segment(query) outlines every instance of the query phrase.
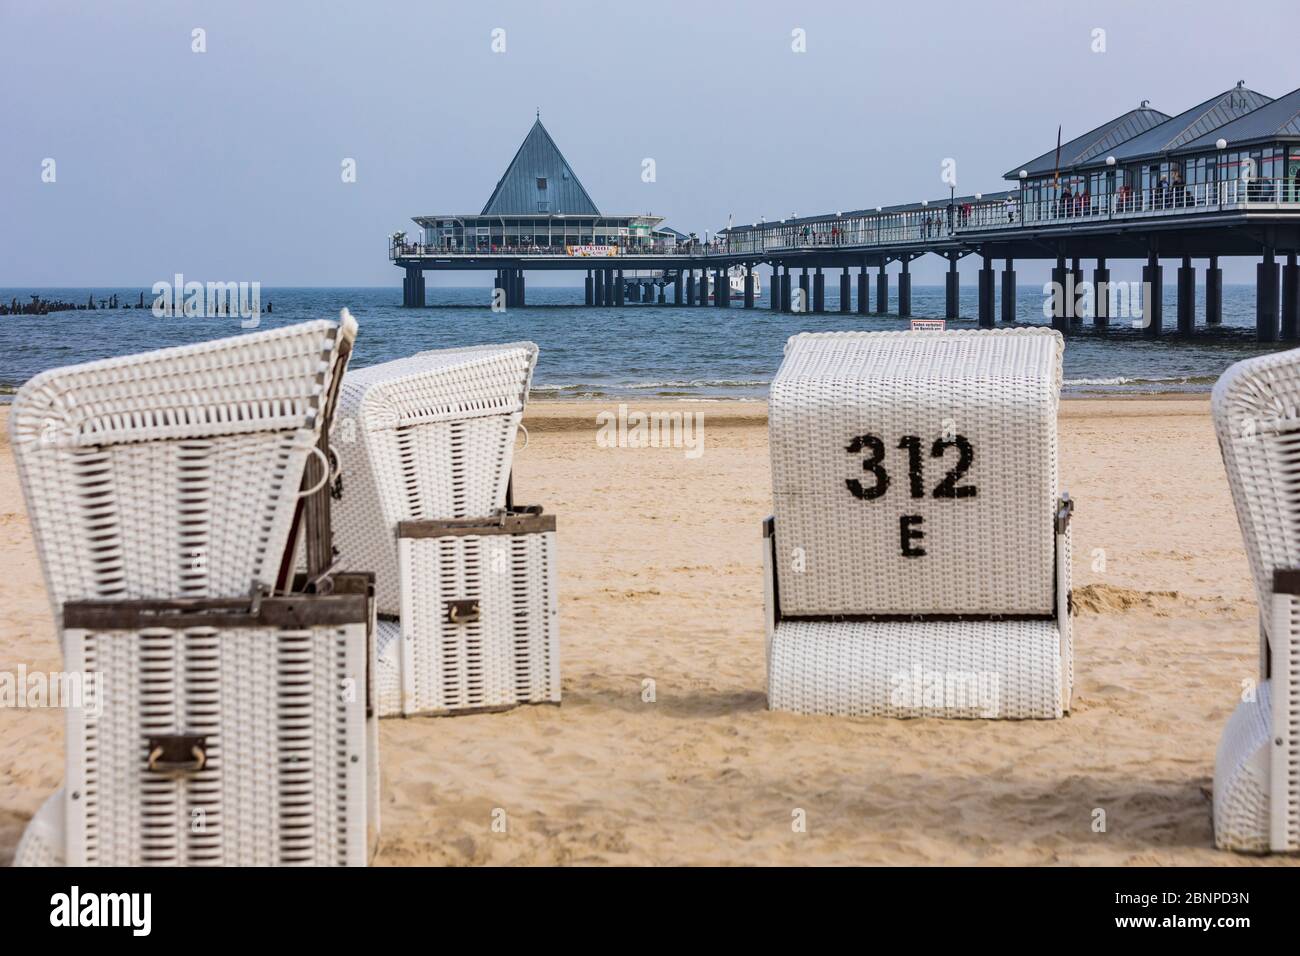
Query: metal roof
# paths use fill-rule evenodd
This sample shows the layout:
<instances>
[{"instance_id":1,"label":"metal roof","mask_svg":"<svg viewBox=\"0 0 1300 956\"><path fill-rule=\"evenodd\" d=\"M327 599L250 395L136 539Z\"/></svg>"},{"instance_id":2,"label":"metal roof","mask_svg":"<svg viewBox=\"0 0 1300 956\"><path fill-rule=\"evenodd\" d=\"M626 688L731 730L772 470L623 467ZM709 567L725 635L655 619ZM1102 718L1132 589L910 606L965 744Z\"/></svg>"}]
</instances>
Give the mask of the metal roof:
<instances>
[{"instance_id":1,"label":"metal roof","mask_svg":"<svg viewBox=\"0 0 1300 956\"><path fill-rule=\"evenodd\" d=\"M543 211L539 203L549 203L544 212L555 215L581 215L600 216L599 211L538 117L479 215L537 215Z\"/></svg>"},{"instance_id":2,"label":"metal roof","mask_svg":"<svg viewBox=\"0 0 1300 956\"><path fill-rule=\"evenodd\" d=\"M1119 145L1171 119L1166 113L1149 108L1144 100L1142 105L1082 135L1063 143L1060 148L1060 168L1064 169L1081 164L1092 158L1112 151ZM1053 172L1057 167L1057 148L1052 149L1004 174L1005 179L1018 179L1020 170L1026 170L1030 176Z\"/></svg>"},{"instance_id":3,"label":"metal roof","mask_svg":"<svg viewBox=\"0 0 1300 956\"><path fill-rule=\"evenodd\" d=\"M1165 153L1183 146L1271 102L1272 98L1246 88L1242 83L1128 140L1107 154L1114 156L1118 163ZM1098 166L1104 164L1104 157L1098 155L1081 166Z\"/></svg>"},{"instance_id":4,"label":"metal roof","mask_svg":"<svg viewBox=\"0 0 1300 956\"><path fill-rule=\"evenodd\" d=\"M1241 117L1182 145L1177 152L1214 149L1218 138L1223 138L1231 145L1241 145L1261 140L1275 139L1279 137L1300 137L1300 88L1253 110Z\"/></svg>"}]
</instances>

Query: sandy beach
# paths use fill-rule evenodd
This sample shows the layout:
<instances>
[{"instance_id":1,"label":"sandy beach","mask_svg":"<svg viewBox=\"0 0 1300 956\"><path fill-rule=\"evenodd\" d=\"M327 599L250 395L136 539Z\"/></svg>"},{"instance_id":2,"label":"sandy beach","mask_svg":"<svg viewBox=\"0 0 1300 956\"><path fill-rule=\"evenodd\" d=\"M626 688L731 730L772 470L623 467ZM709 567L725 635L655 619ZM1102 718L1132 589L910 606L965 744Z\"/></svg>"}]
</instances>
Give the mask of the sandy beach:
<instances>
[{"instance_id":1,"label":"sandy beach","mask_svg":"<svg viewBox=\"0 0 1300 956\"><path fill-rule=\"evenodd\" d=\"M704 453L692 458L681 448L600 448L596 416L618 403L532 403L526 420L531 440L516 456L516 501L542 504L558 515L564 704L488 715L384 721L381 725L383 835L377 864L1285 864L1213 850L1209 798L1215 746L1244 681L1257 674L1256 608L1206 398L1178 401L1077 400L1061 406L1062 480L1075 499L1076 683L1073 713L1065 720L1040 722L846 720L770 713L765 707L760 523L771 507L765 407L759 402L636 404L704 414ZM7 409L0 412L0 669L57 669L62 665L7 438ZM9 863L25 822L63 777L62 712L0 708L0 864ZM1105 833L1091 827L1098 807L1107 813ZM794 811L806 814L806 832L792 832ZM505 811L506 833L492 830L497 809ZM643 700L644 681L654 681L654 702Z\"/></svg>"}]
</instances>

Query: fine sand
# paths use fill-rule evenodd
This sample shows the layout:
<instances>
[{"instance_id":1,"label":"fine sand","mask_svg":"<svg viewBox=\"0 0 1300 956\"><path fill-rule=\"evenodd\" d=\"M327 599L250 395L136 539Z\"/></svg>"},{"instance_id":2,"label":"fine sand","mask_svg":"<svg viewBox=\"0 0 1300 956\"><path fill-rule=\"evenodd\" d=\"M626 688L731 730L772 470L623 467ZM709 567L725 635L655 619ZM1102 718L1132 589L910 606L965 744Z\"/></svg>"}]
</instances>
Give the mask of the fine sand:
<instances>
[{"instance_id":1,"label":"fine sand","mask_svg":"<svg viewBox=\"0 0 1300 956\"><path fill-rule=\"evenodd\" d=\"M381 722L383 832L378 864L1039 864L1238 864L1287 863L1214 851L1209 796L1216 743L1243 683L1257 674L1256 608L1205 398L1182 401L1079 400L1062 403L1062 480L1077 502L1074 529L1076 684L1073 714L1061 721L1009 722L808 718L766 711L760 525L771 504L765 408L761 403L675 403L659 407L705 414L705 452L692 459L680 449L599 448L596 415L618 403L533 403L527 417L531 441L516 457L516 500L558 513L564 704L498 714ZM7 438L0 440L0 668L58 669L60 659ZM0 709L0 865L9 861L26 821L62 777L62 714L56 710ZM1105 811L1105 832L1093 832L1097 809ZM654 702L642 700L645 680L654 681ZM802 809L807 832L791 827Z\"/></svg>"}]
</instances>

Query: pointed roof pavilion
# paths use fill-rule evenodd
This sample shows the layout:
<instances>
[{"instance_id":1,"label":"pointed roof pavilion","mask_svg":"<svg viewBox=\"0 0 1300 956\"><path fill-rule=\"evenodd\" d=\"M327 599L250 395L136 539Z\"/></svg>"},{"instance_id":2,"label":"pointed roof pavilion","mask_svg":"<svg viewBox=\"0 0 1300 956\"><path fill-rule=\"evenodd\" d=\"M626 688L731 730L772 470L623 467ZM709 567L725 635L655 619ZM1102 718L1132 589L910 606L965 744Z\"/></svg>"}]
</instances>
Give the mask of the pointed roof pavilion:
<instances>
[{"instance_id":1,"label":"pointed roof pavilion","mask_svg":"<svg viewBox=\"0 0 1300 956\"><path fill-rule=\"evenodd\" d=\"M1224 138L1233 149L1258 143L1300 138L1300 89L1297 89L1183 145L1178 151L1183 152L1214 148L1218 138Z\"/></svg>"},{"instance_id":2,"label":"pointed roof pavilion","mask_svg":"<svg viewBox=\"0 0 1300 956\"><path fill-rule=\"evenodd\" d=\"M579 215L600 216L599 210L568 164L565 158L541 122L539 115L483 208L481 215Z\"/></svg>"},{"instance_id":3,"label":"pointed roof pavilion","mask_svg":"<svg viewBox=\"0 0 1300 956\"><path fill-rule=\"evenodd\" d=\"M1148 102L1144 101L1137 109L1131 110L1084 134L1062 144L1060 148L1060 169L1064 170L1082 163L1095 156L1101 155L1122 143L1170 119L1169 115L1149 107ZM1054 148L1004 174L1005 179L1017 179L1022 168L1031 176L1052 172L1057 168L1056 159L1058 151Z\"/></svg>"},{"instance_id":4,"label":"pointed roof pavilion","mask_svg":"<svg viewBox=\"0 0 1300 956\"><path fill-rule=\"evenodd\" d=\"M1271 102L1272 98L1249 89L1242 83L1178 115L1123 143L1109 153L1120 163L1161 155L1175 150L1217 130ZM1104 157L1099 155L1080 165L1095 166L1104 164Z\"/></svg>"}]
</instances>

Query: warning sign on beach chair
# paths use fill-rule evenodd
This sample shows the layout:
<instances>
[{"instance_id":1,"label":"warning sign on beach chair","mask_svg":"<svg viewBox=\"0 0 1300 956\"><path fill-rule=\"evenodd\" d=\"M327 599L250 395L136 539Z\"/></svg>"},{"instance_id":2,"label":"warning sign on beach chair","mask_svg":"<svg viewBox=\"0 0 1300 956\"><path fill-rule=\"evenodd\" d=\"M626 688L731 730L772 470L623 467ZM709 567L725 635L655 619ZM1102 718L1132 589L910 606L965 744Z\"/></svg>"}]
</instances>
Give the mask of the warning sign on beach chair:
<instances>
[{"instance_id":1,"label":"warning sign on beach chair","mask_svg":"<svg viewBox=\"0 0 1300 956\"><path fill-rule=\"evenodd\" d=\"M940 319L911 319L910 326L910 331L946 331L946 320Z\"/></svg>"}]
</instances>

